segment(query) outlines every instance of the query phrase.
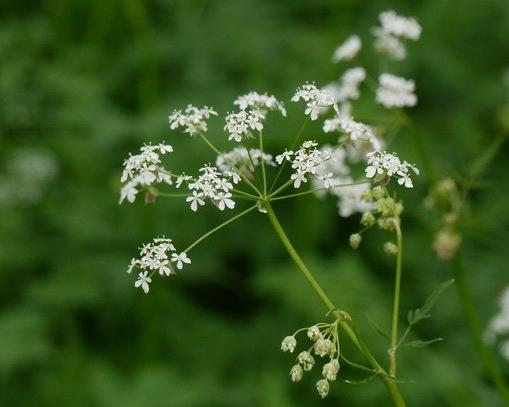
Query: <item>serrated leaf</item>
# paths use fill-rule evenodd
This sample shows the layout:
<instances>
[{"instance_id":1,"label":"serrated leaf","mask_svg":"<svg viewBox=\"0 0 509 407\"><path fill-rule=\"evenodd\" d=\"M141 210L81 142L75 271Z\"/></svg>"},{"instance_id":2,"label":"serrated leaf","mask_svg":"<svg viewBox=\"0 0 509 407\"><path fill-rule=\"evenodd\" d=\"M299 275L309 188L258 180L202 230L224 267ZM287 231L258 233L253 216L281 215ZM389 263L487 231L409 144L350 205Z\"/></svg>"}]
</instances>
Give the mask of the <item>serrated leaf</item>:
<instances>
[{"instance_id":1,"label":"serrated leaf","mask_svg":"<svg viewBox=\"0 0 509 407\"><path fill-rule=\"evenodd\" d=\"M408 316L408 321L410 325L414 325L422 320L430 317L431 315L429 313L436 302L442 293L456 280L450 279L439 285L430 295L426 300L423 306L415 311L409 311Z\"/></svg>"},{"instance_id":2,"label":"serrated leaf","mask_svg":"<svg viewBox=\"0 0 509 407\"><path fill-rule=\"evenodd\" d=\"M425 341L420 340L416 340L404 343L399 346L401 347L410 347L419 348L427 346L436 342L440 342L444 339L440 337L437 338Z\"/></svg>"}]
</instances>

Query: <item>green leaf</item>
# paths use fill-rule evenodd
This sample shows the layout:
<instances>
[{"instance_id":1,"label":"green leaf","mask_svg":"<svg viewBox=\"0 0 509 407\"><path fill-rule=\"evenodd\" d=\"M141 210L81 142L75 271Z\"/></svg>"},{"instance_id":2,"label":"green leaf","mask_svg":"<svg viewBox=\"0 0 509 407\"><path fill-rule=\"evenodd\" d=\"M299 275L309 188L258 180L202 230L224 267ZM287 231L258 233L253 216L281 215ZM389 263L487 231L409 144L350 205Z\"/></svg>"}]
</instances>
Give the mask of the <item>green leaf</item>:
<instances>
[{"instance_id":1,"label":"green leaf","mask_svg":"<svg viewBox=\"0 0 509 407\"><path fill-rule=\"evenodd\" d=\"M429 313L436 302L442 293L456 280L450 279L439 285L430 295L426 300L422 307L413 311L409 311L408 316L408 321L410 325L414 325L422 320L430 317L431 315Z\"/></svg>"},{"instance_id":2,"label":"green leaf","mask_svg":"<svg viewBox=\"0 0 509 407\"><path fill-rule=\"evenodd\" d=\"M439 342L443 340L443 338L439 337L427 341L417 340L412 341L401 344L400 347L410 347L419 348L427 346L436 342Z\"/></svg>"},{"instance_id":3,"label":"green leaf","mask_svg":"<svg viewBox=\"0 0 509 407\"><path fill-rule=\"evenodd\" d=\"M366 317L368 321L368 322L373 329L379 334L389 340L391 339L389 335L381 329L377 323L367 314L366 313Z\"/></svg>"}]
</instances>

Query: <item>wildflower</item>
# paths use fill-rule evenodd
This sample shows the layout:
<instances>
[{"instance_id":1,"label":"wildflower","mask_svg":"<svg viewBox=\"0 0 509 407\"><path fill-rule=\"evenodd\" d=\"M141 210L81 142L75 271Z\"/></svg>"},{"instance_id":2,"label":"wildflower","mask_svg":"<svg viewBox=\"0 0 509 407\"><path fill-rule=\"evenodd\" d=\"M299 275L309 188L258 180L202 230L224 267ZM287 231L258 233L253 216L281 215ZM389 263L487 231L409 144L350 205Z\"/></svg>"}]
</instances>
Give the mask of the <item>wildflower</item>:
<instances>
[{"instance_id":1,"label":"wildflower","mask_svg":"<svg viewBox=\"0 0 509 407\"><path fill-rule=\"evenodd\" d=\"M397 245L392 242L386 242L384 245L384 252L387 254L391 255L395 255L398 253L398 249Z\"/></svg>"},{"instance_id":2,"label":"wildflower","mask_svg":"<svg viewBox=\"0 0 509 407\"><path fill-rule=\"evenodd\" d=\"M384 55L392 59L397 60L402 60L406 58L407 53L405 45L400 39L392 35L388 34L379 28L374 28L372 32L376 39L374 45L375 50Z\"/></svg>"},{"instance_id":3,"label":"wildflower","mask_svg":"<svg viewBox=\"0 0 509 407\"><path fill-rule=\"evenodd\" d=\"M238 106L240 110L245 110L249 108L260 111L264 117L268 110L269 111L274 110L278 110L282 115L286 117L286 110L283 103L277 100L273 95L263 94L259 94L253 91L239 97L232 103Z\"/></svg>"},{"instance_id":4,"label":"wildflower","mask_svg":"<svg viewBox=\"0 0 509 407\"><path fill-rule=\"evenodd\" d=\"M342 61L348 61L353 59L357 55L360 50L362 45L361 40L357 35L352 35L345 40L334 52L332 57L332 61L336 63Z\"/></svg>"},{"instance_id":5,"label":"wildflower","mask_svg":"<svg viewBox=\"0 0 509 407\"><path fill-rule=\"evenodd\" d=\"M323 127L323 131L327 133L329 132L338 131L343 133L348 136L349 140L354 141L369 141L375 150L380 148L380 144L371 127L363 123L355 121L352 117L345 115L338 115L332 119L325 120Z\"/></svg>"},{"instance_id":6,"label":"wildflower","mask_svg":"<svg viewBox=\"0 0 509 407\"><path fill-rule=\"evenodd\" d=\"M373 205L363 199L363 195L371 188L369 183L353 185L339 188L334 191L336 196L339 198L337 203L339 215L342 217L348 217L355 213L363 213L372 209ZM347 178L345 183L350 183L354 180Z\"/></svg>"},{"instance_id":7,"label":"wildflower","mask_svg":"<svg viewBox=\"0 0 509 407\"><path fill-rule=\"evenodd\" d=\"M228 140L234 140L238 142L254 136L252 135L252 131L260 131L263 129L263 125L262 121L264 117L260 111L255 109L256 110L242 110L237 113L230 113L225 117L226 124L224 128L229 132Z\"/></svg>"},{"instance_id":8,"label":"wildflower","mask_svg":"<svg viewBox=\"0 0 509 407\"><path fill-rule=\"evenodd\" d=\"M302 351L298 356L297 359L298 362L306 372L312 369L315 363L314 359L310 353L306 351Z\"/></svg>"},{"instance_id":9,"label":"wildflower","mask_svg":"<svg viewBox=\"0 0 509 407\"><path fill-rule=\"evenodd\" d=\"M320 109L326 107L334 105L334 100L332 96L327 92L323 90L318 89L314 84L306 83L298 88L290 101L297 102L302 99L306 102L305 114L310 116L311 120L316 120L320 112Z\"/></svg>"},{"instance_id":10,"label":"wildflower","mask_svg":"<svg viewBox=\"0 0 509 407\"><path fill-rule=\"evenodd\" d=\"M312 325L314 326L309 327L307 331L307 336L308 336L310 340L315 341L322 338L322 335L317 325Z\"/></svg>"},{"instance_id":11,"label":"wildflower","mask_svg":"<svg viewBox=\"0 0 509 407\"><path fill-rule=\"evenodd\" d=\"M380 13L379 18L381 25L381 29L386 33L401 38L409 39L414 41L419 39L421 34L422 28L418 22L414 18L402 16L391 10Z\"/></svg>"},{"instance_id":12,"label":"wildflower","mask_svg":"<svg viewBox=\"0 0 509 407\"><path fill-rule=\"evenodd\" d=\"M276 164L273 160L272 155L263 152L259 149L254 148L249 149L237 147L230 151L220 154L216 159L216 167L225 175L232 171L234 168L245 175L251 176L254 170L253 166L259 166L263 161L266 166L275 166Z\"/></svg>"},{"instance_id":13,"label":"wildflower","mask_svg":"<svg viewBox=\"0 0 509 407\"><path fill-rule=\"evenodd\" d=\"M191 191L193 195L186 198L186 202L190 202L190 206L192 211L196 212L198 208L198 204L200 206L205 204L205 200L201 199L204 195L203 193L195 191Z\"/></svg>"},{"instance_id":14,"label":"wildflower","mask_svg":"<svg viewBox=\"0 0 509 407\"><path fill-rule=\"evenodd\" d=\"M291 368L290 373L291 380L294 382L298 382L302 379L303 375L303 370L302 368L298 363Z\"/></svg>"},{"instance_id":15,"label":"wildflower","mask_svg":"<svg viewBox=\"0 0 509 407\"><path fill-rule=\"evenodd\" d=\"M222 192L220 192L216 195L215 200L217 204L217 205L220 210L224 210L226 208L233 209L235 206L235 202L231 199L232 195L233 194Z\"/></svg>"},{"instance_id":16,"label":"wildflower","mask_svg":"<svg viewBox=\"0 0 509 407\"><path fill-rule=\"evenodd\" d=\"M315 354L321 357L325 357L324 356L329 354L334 353L335 349L334 343L329 339L325 339L321 338L316 341L314 345L314 350Z\"/></svg>"},{"instance_id":17,"label":"wildflower","mask_svg":"<svg viewBox=\"0 0 509 407\"><path fill-rule=\"evenodd\" d=\"M329 382L325 379L321 379L316 383L316 387L317 391L321 398L325 398L328 395L329 391Z\"/></svg>"},{"instance_id":18,"label":"wildflower","mask_svg":"<svg viewBox=\"0 0 509 407\"><path fill-rule=\"evenodd\" d=\"M296 338L293 336L286 336L283 340L281 344L281 350L284 352L288 352L293 353L297 344Z\"/></svg>"},{"instance_id":19,"label":"wildflower","mask_svg":"<svg viewBox=\"0 0 509 407\"><path fill-rule=\"evenodd\" d=\"M153 145L143 145L140 149L140 153L135 155L130 154L123 164L124 168L121 177L121 182L124 183L121 189L119 204L126 199L132 203L135 199L140 187L146 187L158 182L164 182L171 185L172 181L170 174L161 164L160 156L173 151L172 146L163 144Z\"/></svg>"},{"instance_id":20,"label":"wildflower","mask_svg":"<svg viewBox=\"0 0 509 407\"><path fill-rule=\"evenodd\" d=\"M353 249L357 249L362 241L362 237L359 233L355 233L350 235L349 240L350 245Z\"/></svg>"},{"instance_id":21,"label":"wildflower","mask_svg":"<svg viewBox=\"0 0 509 407\"><path fill-rule=\"evenodd\" d=\"M399 158L393 152L392 154L385 152L375 151L368 154L368 164L365 170L366 176L368 178L372 178L376 175L385 175L389 177L396 176L398 177L398 183L412 189L413 185L410 175L410 169L417 175L419 175L419 170L414 166L405 161L401 162Z\"/></svg>"},{"instance_id":22,"label":"wildflower","mask_svg":"<svg viewBox=\"0 0 509 407\"><path fill-rule=\"evenodd\" d=\"M144 292L147 293L149 292L149 283L151 283L151 278L147 276L148 272L149 271L139 272L138 279L135 281L134 286L137 287L141 287Z\"/></svg>"},{"instance_id":23,"label":"wildflower","mask_svg":"<svg viewBox=\"0 0 509 407\"><path fill-rule=\"evenodd\" d=\"M336 359L332 359L331 361L327 363L323 366L322 373L323 377L329 381L333 381L336 380L337 375L339 371L340 367L339 361Z\"/></svg>"},{"instance_id":24,"label":"wildflower","mask_svg":"<svg viewBox=\"0 0 509 407\"><path fill-rule=\"evenodd\" d=\"M179 254L173 253L171 256L171 260L176 263L177 269L179 269L179 270L183 268L183 264L190 264L191 262L191 260L190 260L185 252L183 252Z\"/></svg>"},{"instance_id":25,"label":"wildflower","mask_svg":"<svg viewBox=\"0 0 509 407\"><path fill-rule=\"evenodd\" d=\"M178 128L183 128L185 133L187 133L192 136L197 134L207 132L207 124L206 120L213 116L217 116L217 113L213 109L206 106L199 108L189 105L183 110L175 110L169 117L170 128L174 130Z\"/></svg>"},{"instance_id":26,"label":"wildflower","mask_svg":"<svg viewBox=\"0 0 509 407\"><path fill-rule=\"evenodd\" d=\"M414 93L415 89L415 85L413 80L407 80L403 78L386 73L379 76L379 87L376 94L376 101L387 108L410 106L414 106L417 102L417 98Z\"/></svg>"}]
</instances>

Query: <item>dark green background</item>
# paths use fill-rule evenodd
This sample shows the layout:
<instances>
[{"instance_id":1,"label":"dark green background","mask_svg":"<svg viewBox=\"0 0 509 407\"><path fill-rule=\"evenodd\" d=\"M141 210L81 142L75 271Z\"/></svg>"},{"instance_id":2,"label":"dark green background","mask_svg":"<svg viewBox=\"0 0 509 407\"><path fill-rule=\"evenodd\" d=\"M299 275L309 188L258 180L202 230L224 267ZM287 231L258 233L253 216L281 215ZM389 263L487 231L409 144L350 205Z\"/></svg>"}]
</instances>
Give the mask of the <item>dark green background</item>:
<instances>
[{"instance_id":1,"label":"dark green background","mask_svg":"<svg viewBox=\"0 0 509 407\"><path fill-rule=\"evenodd\" d=\"M213 105L223 116L236 96L250 90L267 91L288 102L296 86L307 80L323 84L338 78L343 67L329 63L333 49L351 32L361 34L367 50L371 49L369 31L379 12L389 8L418 18L424 29L420 42L410 45L408 60L389 66L389 71L416 79L419 105L408 112L423 133L424 147L431 153L435 175L463 180L473 161L504 128L503 105L509 101L509 90L503 86L502 74L509 65L509 1L503 0L351 1L315 0L167 0L86 0L0 1L0 174L7 178L6 163L20 148L51 153L60 168L37 202L5 202L0 208L0 406L389 406L391 402L378 380L362 386L345 385L343 379L364 377L345 368L327 400L320 401L314 388L318 370L297 385L288 381L291 357L278 351L281 338L298 328L324 319L324 309L307 288L262 215L254 213L192 250L192 264L171 281L156 279L149 296L134 289L125 269L140 243L164 232L183 248L226 216L209 208L192 215L184 202L160 200L156 205L117 205L122 159L144 142L165 140L175 147L171 169L192 169L213 158L205 146L183 134L169 132L167 115L187 103ZM345 221L337 216L334 200L299 199L275 206L292 239L334 300L352 314L381 360L389 344L370 327L367 316L388 328L392 289L393 261L380 248L389 236L373 231L357 253L347 246L348 235L357 230L357 216ZM499 402L476 355L453 288L441 298L431 318L417 328L420 339L442 336L445 340L428 348L401 351L401 388L410 406L499 406ZM496 296L508 282L507 259L509 215L507 146L502 147L471 194L463 229L465 262L483 324L497 311ZM417 188L399 192L406 202L402 313L419 306L434 287L452 276L448 264L438 261L429 246L439 217L426 212L422 203L434 174L425 171L415 182ZM302 123L302 106L291 105L288 120L270 119L265 134L267 147L275 153L286 145ZM403 129L393 149L422 168L411 127ZM225 147L220 118L211 125L211 137ZM368 51L362 64L376 71L379 62ZM319 125L308 127L307 137L318 137ZM356 358L345 337L345 349ZM509 364L500 358L507 375Z\"/></svg>"}]
</instances>

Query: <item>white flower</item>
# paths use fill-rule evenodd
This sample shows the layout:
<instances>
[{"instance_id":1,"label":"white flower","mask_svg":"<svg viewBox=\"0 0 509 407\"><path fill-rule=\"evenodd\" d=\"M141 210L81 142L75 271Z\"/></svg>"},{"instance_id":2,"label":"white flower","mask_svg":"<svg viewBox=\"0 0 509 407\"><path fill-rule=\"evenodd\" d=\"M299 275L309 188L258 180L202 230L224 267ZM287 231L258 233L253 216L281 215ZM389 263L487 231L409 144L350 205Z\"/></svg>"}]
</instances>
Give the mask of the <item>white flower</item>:
<instances>
[{"instance_id":1,"label":"white flower","mask_svg":"<svg viewBox=\"0 0 509 407\"><path fill-rule=\"evenodd\" d=\"M321 357L323 357L327 355L332 354L335 352L335 346L333 342L329 339L325 339L321 338L316 341L314 345L314 350L315 354Z\"/></svg>"},{"instance_id":2,"label":"white flower","mask_svg":"<svg viewBox=\"0 0 509 407\"><path fill-rule=\"evenodd\" d=\"M317 391L321 398L325 398L328 395L329 391L329 382L325 379L321 379L316 383L316 387Z\"/></svg>"},{"instance_id":3,"label":"white flower","mask_svg":"<svg viewBox=\"0 0 509 407\"><path fill-rule=\"evenodd\" d=\"M419 170L414 166L405 161L402 163L395 153L390 154L386 152L376 151L368 154L368 162L365 171L367 178L372 178L378 175L386 175L389 177L396 176L399 178L397 183L411 189L413 186L410 176L410 169L417 175L419 175Z\"/></svg>"},{"instance_id":4,"label":"white flower","mask_svg":"<svg viewBox=\"0 0 509 407\"><path fill-rule=\"evenodd\" d=\"M234 140L238 142L254 136L252 135L252 131L261 131L263 128L263 122L264 116L261 111L255 109L253 110L242 110L237 113L230 113L225 117L226 124L224 128L229 133L228 140Z\"/></svg>"},{"instance_id":5,"label":"white flower","mask_svg":"<svg viewBox=\"0 0 509 407\"><path fill-rule=\"evenodd\" d=\"M386 73L379 76L379 87L376 94L376 101L387 108L410 106L414 106L417 102L417 98L414 93L415 89L415 84L413 80L407 80L403 78Z\"/></svg>"},{"instance_id":6,"label":"white flower","mask_svg":"<svg viewBox=\"0 0 509 407\"><path fill-rule=\"evenodd\" d=\"M191 261L185 252L179 253L181 254L172 253L171 257L171 261L176 263L177 269L182 269L184 264L191 264Z\"/></svg>"},{"instance_id":7,"label":"white flower","mask_svg":"<svg viewBox=\"0 0 509 407\"><path fill-rule=\"evenodd\" d=\"M376 51L388 57L398 61L405 59L407 54L405 44L398 38L389 34L377 27L372 30L372 32L375 37L374 47Z\"/></svg>"},{"instance_id":8,"label":"white flower","mask_svg":"<svg viewBox=\"0 0 509 407\"><path fill-rule=\"evenodd\" d=\"M316 120L320 112L320 109L326 107L334 105L334 98L330 94L323 90L317 88L314 84L306 83L298 88L295 93L291 100L294 102L297 102L302 99L306 102L305 114L310 116L311 120Z\"/></svg>"},{"instance_id":9,"label":"white flower","mask_svg":"<svg viewBox=\"0 0 509 407\"><path fill-rule=\"evenodd\" d=\"M338 131L345 134L353 141L366 141L372 144L374 149L380 149L380 143L373 130L370 126L356 121L351 117L343 114L338 114L335 118L326 120L323 126L323 131L327 133L329 132Z\"/></svg>"},{"instance_id":10,"label":"white flower","mask_svg":"<svg viewBox=\"0 0 509 407\"><path fill-rule=\"evenodd\" d=\"M340 367L339 361L336 359L334 359L324 365L322 370L322 374L324 378L330 381L332 381L336 380L337 375L339 371Z\"/></svg>"},{"instance_id":11,"label":"white flower","mask_svg":"<svg viewBox=\"0 0 509 407\"><path fill-rule=\"evenodd\" d=\"M183 111L179 110L175 110L169 117L170 128L173 130L179 128L183 128L185 132L192 136L197 134L207 132L207 124L206 120L213 116L217 116L217 112L206 106L199 108L189 105Z\"/></svg>"},{"instance_id":12,"label":"white flower","mask_svg":"<svg viewBox=\"0 0 509 407\"><path fill-rule=\"evenodd\" d=\"M302 366L305 371L308 371L312 369L315 363L314 359L310 353L306 351L302 351L298 356L297 359L298 363Z\"/></svg>"},{"instance_id":13,"label":"white flower","mask_svg":"<svg viewBox=\"0 0 509 407\"><path fill-rule=\"evenodd\" d=\"M297 344L296 338L293 336L286 336L283 340L281 344L281 350L284 352L288 352L293 353Z\"/></svg>"},{"instance_id":14,"label":"white flower","mask_svg":"<svg viewBox=\"0 0 509 407\"><path fill-rule=\"evenodd\" d=\"M151 283L151 278L147 276L148 272L144 271L139 273L138 278L133 285L137 288L141 286L142 290L146 293L150 292L149 291L149 283Z\"/></svg>"},{"instance_id":15,"label":"white flower","mask_svg":"<svg viewBox=\"0 0 509 407\"><path fill-rule=\"evenodd\" d=\"M276 165L272 158L272 155L264 153L259 149L252 148L248 150L242 147L237 147L230 151L219 155L216 157L216 165L221 172L226 175L232 171L234 167L240 172L244 174L254 172L253 163L255 167L260 165L263 160L266 166L274 166Z\"/></svg>"},{"instance_id":16,"label":"white flower","mask_svg":"<svg viewBox=\"0 0 509 407\"><path fill-rule=\"evenodd\" d=\"M162 182L171 185L172 181L171 177L166 169L161 164L160 156L173 151L172 146L163 144L153 145L143 145L140 149L140 153L135 155L130 154L123 164L123 171L121 177L121 182L124 183L121 189L119 204L126 199L130 202L134 202L139 187L145 187L151 185L156 182Z\"/></svg>"},{"instance_id":17,"label":"white flower","mask_svg":"<svg viewBox=\"0 0 509 407\"><path fill-rule=\"evenodd\" d=\"M363 198L364 194L370 189L371 185L367 183L365 184L361 184L338 188L334 190L335 194L339 198L337 203L339 215L342 217L348 217L355 213L364 213L373 209L373 204L370 202L366 202ZM345 179L343 183L347 183L348 179ZM354 181L350 179L350 183Z\"/></svg>"},{"instance_id":18,"label":"white flower","mask_svg":"<svg viewBox=\"0 0 509 407\"><path fill-rule=\"evenodd\" d=\"M414 18L398 15L394 10L390 10L380 13L379 18L381 25L381 29L386 33L398 37L413 40L419 40L422 31L422 27Z\"/></svg>"},{"instance_id":19,"label":"white flower","mask_svg":"<svg viewBox=\"0 0 509 407\"><path fill-rule=\"evenodd\" d=\"M352 35L345 40L334 52L332 57L332 61L336 63L342 61L348 61L353 59L358 53L361 48L362 44L360 38L356 35Z\"/></svg>"},{"instance_id":20,"label":"white flower","mask_svg":"<svg viewBox=\"0 0 509 407\"><path fill-rule=\"evenodd\" d=\"M293 151L289 151L285 150L283 153L277 156L276 155L275 161L276 159L277 164L282 164L282 162L286 160L289 161L291 160L291 156L294 154Z\"/></svg>"},{"instance_id":21,"label":"white flower","mask_svg":"<svg viewBox=\"0 0 509 407\"><path fill-rule=\"evenodd\" d=\"M273 110L277 110L284 116L286 116L286 110L282 102L278 101L273 95L263 94L259 94L253 91L247 94L240 96L234 101L234 105L238 106L240 110L245 110L249 108L252 108L261 112L265 115L267 111Z\"/></svg>"},{"instance_id":22,"label":"white flower","mask_svg":"<svg viewBox=\"0 0 509 407\"><path fill-rule=\"evenodd\" d=\"M216 195L215 199L217 203L217 205L220 210L224 210L226 207L230 209L233 209L235 205L235 202L231 199L232 195L233 194L221 192Z\"/></svg>"},{"instance_id":23,"label":"white flower","mask_svg":"<svg viewBox=\"0 0 509 407\"><path fill-rule=\"evenodd\" d=\"M489 323L487 328L485 332L485 338L487 342L491 343L495 340L498 335L506 335L509 331L509 285L503 291L499 299L499 305L500 309L499 313L494 316ZM506 355L504 353L504 358Z\"/></svg>"},{"instance_id":24,"label":"white flower","mask_svg":"<svg viewBox=\"0 0 509 407\"><path fill-rule=\"evenodd\" d=\"M308 336L310 340L315 341L322 338L322 335L317 325L312 325L314 326L309 327L307 331L307 336Z\"/></svg>"},{"instance_id":25,"label":"white flower","mask_svg":"<svg viewBox=\"0 0 509 407\"><path fill-rule=\"evenodd\" d=\"M197 211L198 207L198 205L204 205L205 201L201 198L203 197L203 193L195 191L192 191L193 195L186 198L186 202L190 202L190 206L192 211Z\"/></svg>"},{"instance_id":26,"label":"white flower","mask_svg":"<svg viewBox=\"0 0 509 407\"><path fill-rule=\"evenodd\" d=\"M298 382L302 379L303 375L303 371L302 367L298 364L292 367L289 374L293 382Z\"/></svg>"},{"instance_id":27,"label":"white flower","mask_svg":"<svg viewBox=\"0 0 509 407\"><path fill-rule=\"evenodd\" d=\"M192 177L184 174L182 174L178 176L175 182L175 186L176 188L180 188L182 184L183 183L192 180Z\"/></svg>"}]
</instances>

